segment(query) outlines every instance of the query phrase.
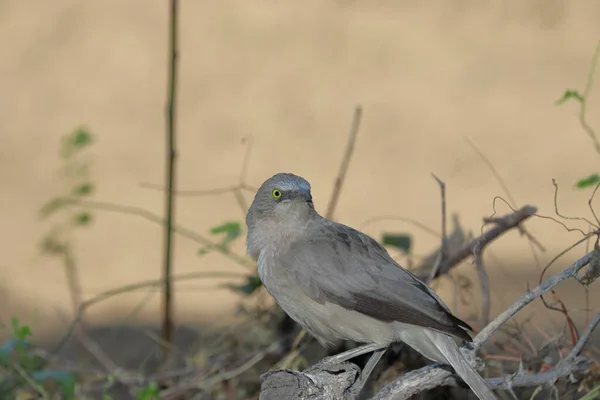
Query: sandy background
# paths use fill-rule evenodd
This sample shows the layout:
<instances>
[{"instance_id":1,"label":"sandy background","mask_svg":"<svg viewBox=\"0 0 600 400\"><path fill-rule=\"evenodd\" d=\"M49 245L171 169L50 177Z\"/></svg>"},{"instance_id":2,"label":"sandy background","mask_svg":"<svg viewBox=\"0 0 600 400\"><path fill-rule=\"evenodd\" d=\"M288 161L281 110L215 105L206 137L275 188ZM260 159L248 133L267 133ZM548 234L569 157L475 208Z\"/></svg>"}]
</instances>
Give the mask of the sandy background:
<instances>
[{"instance_id":1,"label":"sandy background","mask_svg":"<svg viewBox=\"0 0 600 400\"><path fill-rule=\"evenodd\" d=\"M598 157L577 121L578 104L553 105L567 88L583 88L600 31L600 3L591 1L534 0L487 3L465 0L443 1L196 1L186 0L181 5L181 53L178 120L178 188L207 189L236 184L245 148L240 140L251 135L254 144L246 180L255 187L277 171L296 172L312 182L316 206L324 213L341 158L355 103L365 107L357 146L335 218L356 227L372 216L391 215L408 216L439 230L439 190L429 173L434 172L447 183L448 212L459 212L464 226L477 234L483 216L492 214L492 198L505 192L466 140L470 139L487 155L506 182L519 205L534 204L545 214L554 214L552 177L561 185L560 206L565 214L590 216L586 203L590 192L572 190L575 180L598 170ZM40 254L38 243L51 224L38 216L38 208L47 200L64 192L58 150L61 136L82 124L89 127L97 139L89 154L97 190L93 199L138 207L160 215L163 211L163 193L139 187L140 182L162 183L164 174L164 111L167 71L167 1L145 0L83 2L72 0L1 0L0 5L0 32L3 54L0 58L0 318L16 315L32 325L39 339L50 338L63 330L71 310L60 261ZM160 277L162 233L158 226L135 216L96 211L93 226L78 233L73 243L86 297L120 285ZM497 307L515 298L538 279L539 272L527 243L514 231L496 243L487 258ZM206 281L181 286L176 298L178 323L202 328L229 320L238 298ZM244 217L232 195L212 197L179 197L176 204L178 224L204 234L224 220L240 220ZM197 257L198 244L176 237L175 272L244 270L218 254ZM526 225L549 250L539 258L544 263L578 237L551 222L535 219ZM121 296L92 308L89 315L95 323L112 325L128 315L147 296L143 293ZM416 254L428 253L437 243L435 238L400 221L370 224L365 231L378 237L384 230L414 233ZM129 322L157 326L159 301L156 294ZM577 318L583 316L583 291L575 284L559 291ZM589 100L589 124L600 128L598 88ZM566 257L565 263L584 253L582 249ZM467 264L459 270L468 274L473 268ZM540 314L539 322L545 323L550 314Z\"/></svg>"}]
</instances>

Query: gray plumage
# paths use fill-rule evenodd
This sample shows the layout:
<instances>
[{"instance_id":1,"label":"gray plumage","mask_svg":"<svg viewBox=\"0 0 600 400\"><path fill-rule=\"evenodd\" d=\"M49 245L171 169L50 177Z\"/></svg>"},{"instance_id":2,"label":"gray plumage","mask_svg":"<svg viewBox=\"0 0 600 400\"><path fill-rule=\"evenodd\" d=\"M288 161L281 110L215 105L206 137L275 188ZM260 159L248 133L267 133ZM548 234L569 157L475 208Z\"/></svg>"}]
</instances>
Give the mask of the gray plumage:
<instances>
[{"instance_id":1,"label":"gray plumage","mask_svg":"<svg viewBox=\"0 0 600 400\"><path fill-rule=\"evenodd\" d=\"M248 229L247 252L257 260L259 275L265 287L285 312L324 345L329 345L339 340L352 340L373 345L368 349L385 349L393 342L403 341L431 360L450 364L481 399L497 399L483 380L464 358L453 337L470 341L468 324L455 317L436 293L409 271L404 269L390 257L387 251L372 238L352 228L321 217L314 209L309 182L294 174L280 173L265 181L256 194L246 218ZM375 362L382 356L380 351Z\"/></svg>"}]
</instances>

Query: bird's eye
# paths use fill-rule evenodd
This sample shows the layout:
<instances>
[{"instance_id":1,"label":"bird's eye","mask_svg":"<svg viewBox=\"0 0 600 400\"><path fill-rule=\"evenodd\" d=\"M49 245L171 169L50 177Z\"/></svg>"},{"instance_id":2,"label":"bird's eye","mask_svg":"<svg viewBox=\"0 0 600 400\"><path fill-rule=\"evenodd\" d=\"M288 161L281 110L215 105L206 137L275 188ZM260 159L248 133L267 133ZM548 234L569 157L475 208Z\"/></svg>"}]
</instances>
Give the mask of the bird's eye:
<instances>
[{"instance_id":1,"label":"bird's eye","mask_svg":"<svg viewBox=\"0 0 600 400\"><path fill-rule=\"evenodd\" d=\"M276 189L275 188L272 192L272 194L273 198L278 199L280 198L282 194L280 190Z\"/></svg>"}]
</instances>

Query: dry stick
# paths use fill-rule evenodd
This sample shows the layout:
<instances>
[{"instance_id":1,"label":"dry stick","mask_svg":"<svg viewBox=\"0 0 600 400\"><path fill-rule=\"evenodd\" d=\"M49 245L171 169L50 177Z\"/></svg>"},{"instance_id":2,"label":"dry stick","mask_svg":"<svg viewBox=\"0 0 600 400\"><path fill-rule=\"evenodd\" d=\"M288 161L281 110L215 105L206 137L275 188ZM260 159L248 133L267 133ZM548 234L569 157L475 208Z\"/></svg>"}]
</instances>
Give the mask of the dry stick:
<instances>
[{"instance_id":1,"label":"dry stick","mask_svg":"<svg viewBox=\"0 0 600 400\"><path fill-rule=\"evenodd\" d=\"M554 202L555 212L557 216L567 220L583 221L594 227L600 228L588 219L584 217L574 217L566 216L560 213L558 209L558 185L555 179L552 179L552 183L554 187ZM568 231L578 231L584 235L586 235L584 231L578 228L567 228Z\"/></svg>"},{"instance_id":2,"label":"dry stick","mask_svg":"<svg viewBox=\"0 0 600 400\"><path fill-rule=\"evenodd\" d=\"M164 249L163 270L164 289L163 294L162 317L162 336L165 343L171 343L174 326L173 315L172 271L173 253L173 228L175 197L173 193L175 186L175 163L177 155L176 144L176 99L177 77L178 39L178 0L171 0L169 11L169 71L166 128L167 143L166 154L166 182L165 205ZM168 346L163 353L163 361L166 362L169 356Z\"/></svg>"},{"instance_id":3,"label":"dry stick","mask_svg":"<svg viewBox=\"0 0 600 400\"><path fill-rule=\"evenodd\" d=\"M474 263L477 271L481 287L482 299L481 326L486 326L489 322L490 314L491 310L490 291L489 281L487 273L483 264L482 250L483 250L481 246L477 246L474 251L473 256Z\"/></svg>"},{"instance_id":4,"label":"dry stick","mask_svg":"<svg viewBox=\"0 0 600 400\"><path fill-rule=\"evenodd\" d=\"M68 203L87 205L85 206L103 211L114 212L124 214L134 215L158 224L164 227L165 220L159 216L153 213L138 207L106 202L84 200L77 198L66 198L62 200ZM208 250L214 250L219 252L239 264L249 268L251 268L255 265L249 261L249 259L239 256L228 249L212 241L208 238L198 233L186 228L172 224L173 231L186 238L203 245Z\"/></svg>"},{"instance_id":5,"label":"dry stick","mask_svg":"<svg viewBox=\"0 0 600 400\"><path fill-rule=\"evenodd\" d=\"M441 262L437 272L434 278L446 273L449 270L474 253L476 247L481 246L482 249L505 232L520 225L524 221L535 214L537 210L534 206L527 205L512 213L499 218L495 219L496 226L483 233L477 238L468 243L459 251ZM427 280L431 271L424 269L416 273L419 278L423 280Z\"/></svg>"},{"instance_id":6,"label":"dry stick","mask_svg":"<svg viewBox=\"0 0 600 400\"><path fill-rule=\"evenodd\" d=\"M498 172L495 168L493 164L481 150L468 138L463 138L467 143L477 154L490 170L506 194L510 201L510 203L513 207L517 207L517 204L506 184Z\"/></svg>"},{"instance_id":7,"label":"dry stick","mask_svg":"<svg viewBox=\"0 0 600 400\"><path fill-rule=\"evenodd\" d=\"M398 220L413 225L418 228L439 239L440 233L420 222L416 220L409 218L400 216L390 215L382 215L378 216L372 217L366 220L360 225L359 224L358 230L363 230L369 225L376 222L381 221L387 221Z\"/></svg>"},{"instance_id":8,"label":"dry stick","mask_svg":"<svg viewBox=\"0 0 600 400\"><path fill-rule=\"evenodd\" d=\"M362 117L362 107L357 104L354 114L346 149L340 167L339 173L334 185L334 189L326 212L325 217L329 219L333 219L333 214L336 206L349 165L354 148Z\"/></svg>"},{"instance_id":9,"label":"dry stick","mask_svg":"<svg viewBox=\"0 0 600 400\"><path fill-rule=\"evenodd\" d=\"M496 331L525 306L560 283L570 278L576 277L578 272L589 263L594 253L590 252L544 282L536 288L524 294L507 309L501 313L476 336L471 346L475 350L481 347L492 335ZM537 374L529 374L521 372L508 377L487 379L488 384L493 388L507 388L521 386L536 386L550 382L567 375L582 368L585 360L577 357L587 341L593 329L600 321L600 313L589 326L569 355L552 370L548 372ZM436 387L456 383L450 372L439 368L434 364L405 375L388 385L375 396L373 400L406 399L413 395Z\"/></svg>"},{"instance_id":10,"label":"dry stick","mask_svg":"<svg viewBox=\"0 0 600 400\"><path fill-rule=\"evenodd\" d=\"M257 188L251 186L246 184L242 185L233 185L220 188L201 190L175 190L173 193L178 196L211 196L231 193L237 190L245 190L251 192L256 192ZM158 190L164 190L164 188L160 185L155 184L146 182L140 182L139 186L144 188Z\"/></svg>"},{"instance_id":11,"label":"dry stick","mask_svg":"<svg viewBox=\"0 0 600 400\"><path fill-rule=\"evenodd\" d=\"M100 293L89 299L81 303L75 317L67 329L63 337L59 342L51 354L55 355L59 352L70 337L75 327L81 319L88 308L100 302L115 296L149 287L154 287L164 285L164 280L149 280L126 285ZM172 276L171 279L173 282L183 280L211 278L248 278L247 274L238 273L216 272L197 272Z\"/></svg>"},{"instance_id":12,"label":"dry stick","mask_svg":"<svg viewBox=\"0 0 600 400\"><path fill-rule=\"evenodd\" d=\"M445 259L447 255L447 237L446 214L446 202L445 183L432 173L433 178L436 180L440 188L441 196L441 227L442 225L441 240L440 251L438 255L436 263L432 269L427 282L432 281L436 275L439 269L441 264Z\"/></svg>"}]
</instances>

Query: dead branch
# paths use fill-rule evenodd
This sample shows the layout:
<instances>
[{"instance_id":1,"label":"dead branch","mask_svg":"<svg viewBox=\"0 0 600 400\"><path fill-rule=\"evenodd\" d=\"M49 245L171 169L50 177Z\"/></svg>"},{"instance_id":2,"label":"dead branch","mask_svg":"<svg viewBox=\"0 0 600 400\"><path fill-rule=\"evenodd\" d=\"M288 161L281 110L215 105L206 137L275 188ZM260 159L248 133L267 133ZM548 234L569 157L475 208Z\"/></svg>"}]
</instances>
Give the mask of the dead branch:
<instances>
[{"instance_id":1,"label":"dead branch","mask_svg":"<svg viewBox=\"0 0 600 400\"><path fill-rule=\"evenodd\" d=\"M499 218L495 218L493 221L496 225L492 228L465 245L458 251L448 255L446 259L442 261L433 277L437 277L446 273L452 268L457 265L466 258L472 255L478 247L482 250L500 236L511 229L518 227L524 221L535 214L538 210L533 206L527 205L512 213ZM423 280L428 280L431 273L431 266L425 266L416 271L416 275Z\"/></svg>"},{"instance_id":2,"label":"dead branch","mask_svg":"<svg viewBox=\"0 0 600 400\"><path fill-rule=\"evenodd\" d=\"M325 214L325 218L332 219L342 186L344 182L354 148L362 117L362 108L359 104L355 109L355 110L349 136L345 152L341 163L339 172L335 182L334 188Z\"/></svg>"}]
</instances>

